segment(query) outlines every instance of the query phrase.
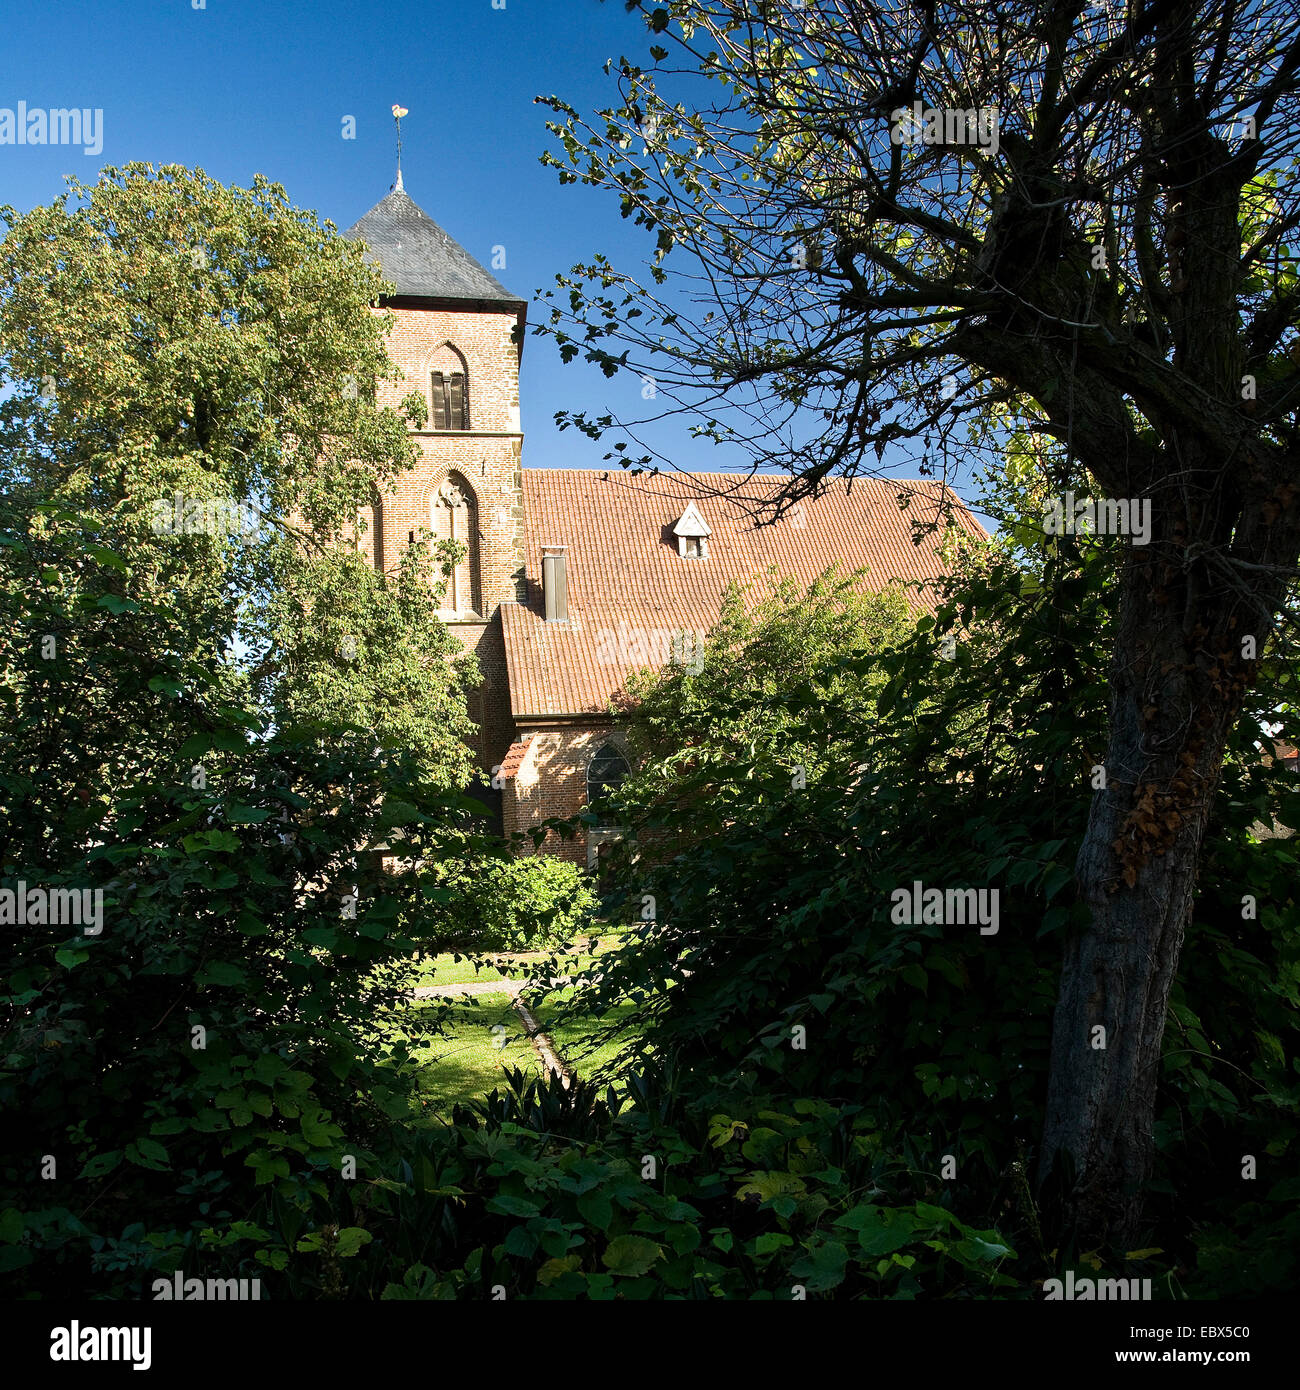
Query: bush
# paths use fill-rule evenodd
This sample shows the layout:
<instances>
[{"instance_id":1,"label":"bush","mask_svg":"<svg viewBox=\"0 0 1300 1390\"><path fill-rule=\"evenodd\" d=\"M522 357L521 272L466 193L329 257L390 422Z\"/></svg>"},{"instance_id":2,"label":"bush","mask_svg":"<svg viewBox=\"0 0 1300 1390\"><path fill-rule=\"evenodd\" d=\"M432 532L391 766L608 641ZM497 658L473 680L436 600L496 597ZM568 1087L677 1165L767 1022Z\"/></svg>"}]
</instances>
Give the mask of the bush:
<instances>
[{"instance_id":1,"label":"bush","mask_svg":"<svg viewBox=\"0 0 1300 1390\"><path fill-rule=\"evenodd\" d=\"M945 1199L962 1219L983 1219L1035 1165L1050 1056L1050 1026L1064 940L1086 911L1070 889L1089 808L1086 777L1104 742L1104 655L1113 593L1093 556L1064 547L1035 586L993 558L895 650L843 659L845 672L885 673L870 722L824 699L816 682L791 682L778 697L742 691L733 707L677 721L676 748L620 787L620 820L641 836L681 831L681 852L668 864L620 859L615 870L626 903L652 894L658 914L606 964L577 978L574 998L593 1016L639 999L635 1021L641 1053L678 1069L695 1105L734 1114L734 1093L766 1092L774 1110L813 1100L839 1109L865 1103L885 1149L919 1173L955 1160ZM1254 741L1261 724L1286 705L1287 685L1266 669L1228 749L1165 1040L1142 1249L1160 1249L1174 1283L1194 1296L1296 1288L1293 1157L1299 1134L1296 840L1255 836L1252 824L1300 825L1300 795L1280 765L1262 763ZM999 894L998 932L894 919L895 894L917 882L989 887ZM1066 1258L1076 1254L1048 1193L1040 1212L1023 1199L1000 1223L1003 1236L1048 1275L1051 1244ZM960 627L965 637L949 663L936 653L936 638ZM748 749L736 749L728 728L752 728ZM782 731L788 754L765 734L769 723Z\"/></svg>"},{"instance_id":2,"label":"bush","mask_svg":"<svg viewBox=\"0 0 1300 1390\"><path fill-rule=\"evenodd\" d=\"M434 866L436 885L431 895L445 906L451 935L438 944L487 951L534 949L566 943L591 923L598 902L587 877L575 864L549 857L530 856L468 863L464 861Z\"/></svg>"}]
</instances>

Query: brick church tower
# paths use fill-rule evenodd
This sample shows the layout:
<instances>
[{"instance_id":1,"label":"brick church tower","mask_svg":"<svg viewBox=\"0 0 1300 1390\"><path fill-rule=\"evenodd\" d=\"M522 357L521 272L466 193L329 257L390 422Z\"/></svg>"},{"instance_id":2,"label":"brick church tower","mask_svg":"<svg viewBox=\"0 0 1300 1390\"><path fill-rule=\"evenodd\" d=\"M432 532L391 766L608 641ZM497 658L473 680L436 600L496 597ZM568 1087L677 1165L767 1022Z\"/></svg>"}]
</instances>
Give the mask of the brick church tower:
<instances>
[{"instance_id":1,"label":"brick church tower","mask_svg":"<svg viewBox=\"0 0 1300 1390\"><path fill-rule=\"evenodd\" d=\"M411 391L422 393L429 411L426 426L415 434L422 461L372 506L365 543L377 568L390 569L423 525L437 537L464 540L469 554L449 581L441 615L453 634L479 658L485 682L470 698L469 714L481 728L476 755L486 771L514 737L499 606L524 597L523 523L519 373L526 302L513 295L415 204L404 190L400 172L394 189L344 234L367 245L367 260L378 264L397 292L381 304L396 316L388 350L406 379L384 388L379 403L396 406Z\"/></svg>"},{"instance_id":2,"label":"brick church tower","mask_svg":"<svg viewBox=\"0 0 1300 1390\"><path fill-rule=\"evenodd\" d=\"M870 588L928 585L947 570L941 531L914 543L910 518L947 518L974 541L984 530L936 482L833 479L775 525L759 520L785 480L782 476L690 473L632 476L589 469L522 469L519 373L526 308L405 194L399 173L395 188L345 234L362 242L396 291L381 305L397 318L388 349L405 377L382 398L393 406L413 391L424 394L430 418L416 436L422 462L373 505L368 536L375 565L389 571L420 528L465 542L469 555L450 580L441 616L453 634L478 656L485 680L468 709L479 730L476 755L499 789L484 792L506 833L532 835L548 817L571 817L601 797L629 769L632 752L611 708L634 669L663 666L675 649L701 655L729 584L763 584L773 571L806 589L834 562L843 574L865 574ZM550 831L539 851L593 866L605 840L620 838L625 828L602 824L569 839ZM933 607L932 590L907 588L912 606ZM915 504L905 515L897 505L901 488Z\"/></svg>"}]
</instances>

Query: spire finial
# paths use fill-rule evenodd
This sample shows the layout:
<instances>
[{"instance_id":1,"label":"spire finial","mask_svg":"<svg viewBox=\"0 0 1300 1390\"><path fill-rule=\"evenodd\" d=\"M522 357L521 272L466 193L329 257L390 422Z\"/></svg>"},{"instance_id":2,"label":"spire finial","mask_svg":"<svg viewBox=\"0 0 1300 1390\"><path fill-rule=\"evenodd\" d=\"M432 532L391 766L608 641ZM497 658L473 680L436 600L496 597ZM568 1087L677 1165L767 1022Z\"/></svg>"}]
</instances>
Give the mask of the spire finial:
<instances>
[{"instance_id":1,"label":"spire finial","mask_svg":"<svg viewBox=\"0 0 1300 1390\"><path fill-rule=\"evenodd\" d=\"M397 150L397 169L394 190L399 191L404 191L400 160L401 162L401 118L409 114L407 109L395 103L391 108L396 124Z\"/></svg>"}]
</instances>

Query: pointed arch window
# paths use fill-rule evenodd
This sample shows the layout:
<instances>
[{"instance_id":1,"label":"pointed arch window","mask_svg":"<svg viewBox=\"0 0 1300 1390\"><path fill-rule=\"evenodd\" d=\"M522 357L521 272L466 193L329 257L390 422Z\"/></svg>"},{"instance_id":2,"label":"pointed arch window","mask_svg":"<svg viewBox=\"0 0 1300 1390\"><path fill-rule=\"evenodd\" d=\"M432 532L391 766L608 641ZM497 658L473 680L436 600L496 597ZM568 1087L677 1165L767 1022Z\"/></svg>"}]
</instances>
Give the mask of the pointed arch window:
<instances>
[{"instance_id":1,"label":"pointed arch window","mask_svg":"<svg viewBox=\"0 0 1300 1390\"><path fill-rule=\"evenodd\" d=\"M356 535L358 550L381 574L384 570L383 528L384 522L382 501L376 496L372 496L371 504L362 508L359 514L359 524L356 530Z\"/></svg>"},{"instance_id":2,"label":"pointed arch window","mask_svg":"<svg viewBox=\"0 0 1300 1390\"><path fill-rule=\"evenodd\" d=\"M612 743L605 743L592 757L587 769L587 804L602 801L611 796L630 772L629 763L622 753ZM612 825L616 822L606 815L601 821L602 825Z\"/></svg>"},{"instance_id":3,"label":"pointed arch window","mask_svg":"<svg viewBox=\"0 0 1300 1390\"><path fill-rule=\"evenodd\" d=\"M472 490L460 475L452 473L431 498L430 530L436 541L451 540L461 542L465 553L446 578L440 611L447 616L476 615L479 611L479 540L476 504Z\"/></svg>"}]
</instances>

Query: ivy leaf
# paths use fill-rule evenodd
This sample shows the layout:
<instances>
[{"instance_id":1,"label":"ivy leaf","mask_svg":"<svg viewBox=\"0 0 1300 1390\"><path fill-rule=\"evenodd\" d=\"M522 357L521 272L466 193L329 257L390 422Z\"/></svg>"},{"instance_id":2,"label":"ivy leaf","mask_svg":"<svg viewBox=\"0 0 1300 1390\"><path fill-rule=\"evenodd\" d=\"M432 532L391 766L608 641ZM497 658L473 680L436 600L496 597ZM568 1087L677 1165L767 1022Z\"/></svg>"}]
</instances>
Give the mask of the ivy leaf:
<instances>
[{"instance_id":1,"label":"ivy leaf","mask_svg":"<svg viewBox=\"0 0 1300 1390\"><path fill-rule=\"evenodd\" d=\"M608 1197L601 1192L589 1192L577 1198L577 1210L589 1224L596 1229L602 1231L608 1229L612 1216L612 1206Z\"/></svg>"},{"instance_id":2,"label":"ivy leaf","mask_svg":"<svg viewBox=\"0 0 1300 1390\"><path fill-rule=\"evenodd\" d=\"M206 966L196 978L196 984L202 985L211 984L235 987L247 985L248 981L244 970L234 963L225 961L215 961Z\"/></svg>"},{"instance_id":3,"label":"ivy leaf","mask_svg":"<svg viewBox=\"0 0 1300 1390\"><path fill-rule=\"evenodd\" d=\"M144 1137L133 1143L128 1145L124 1153L127 1160L139 1166L154 1170L163 1170L170 1166L169 1156L164 1146L155 1139Z\"/></svg>"},{"instance_id":4,"label":"ivy leaf","mask_svg":"<svg viewBox=\"0 0 1300 1390\"><path fill-rule=\"evenodd\" d=\"M535 1203L526 1199L508 1194L499 1194L486 1203L488 1210L501 1214L524 1218L534 1217L540 1214L540 1207Z\"/></svg>"},{"instance_id":5,"label":"ivy leaf","mask_svg":"<svg viewBox=\"0 0 1300 1390\"><path fill-rule=\"evenodd\" d=\"M563 1257L551 1259L541 1266L537 1273L537 1281L547 1287L566 1275L579 1269L581 1265L581 1257L576 1254L570 1254Z\"/></svg>"},{"instance_id":6,"label":"ivy leaf","mask_svg":"<svg viewBox=\"0 0 1300 1390\"><path fill-rule=\"evenodd\" d=\"M513 1226L509 1231L503 1244L505 1251L510 1254L526 1257L531 1256L537 1249L539 1242L539 1235L524 1225Z\"/></svg>"},{"instance_id":7,"label":"ivy leaf","mask_svg":"<svg viewBox=\"0 0 1300 1390\"><path fill-rule=\"evenodd\" d=\"M848 1255L848 1249L840 1242L828 1241L791 1265L791 1274L805 1283L810 1291L819 1292L835 1287L843 1281Z\"/></svg>"}]
</instances>

